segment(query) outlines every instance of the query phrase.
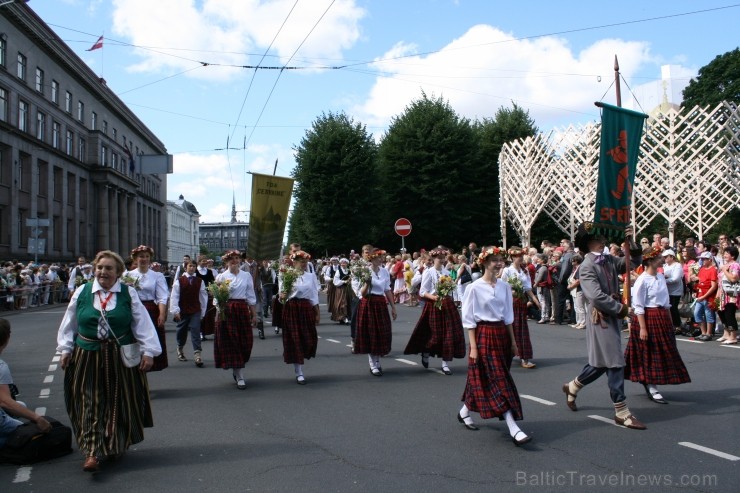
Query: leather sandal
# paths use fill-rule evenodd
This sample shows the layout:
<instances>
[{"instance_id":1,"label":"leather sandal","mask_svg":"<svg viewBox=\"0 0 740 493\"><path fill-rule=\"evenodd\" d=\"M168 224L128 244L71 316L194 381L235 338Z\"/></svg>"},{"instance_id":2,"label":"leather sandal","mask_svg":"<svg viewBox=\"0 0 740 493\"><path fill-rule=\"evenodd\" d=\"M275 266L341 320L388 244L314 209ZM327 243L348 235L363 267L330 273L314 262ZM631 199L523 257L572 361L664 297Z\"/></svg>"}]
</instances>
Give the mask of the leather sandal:
<instances>
[{"instance_id":1,"label":"leather sandal","mask_svg":"<svg viewBox=\"0 0 740 493\"><path fill-rule=\"evenodd\" d=\"M569 384L567 383L563 385L562 389L563 391L566 395L566 404L568 408L575 412L578 411L577 404L576 406L575 398L578 397L574 394L570 393L569 388ZM573 401L569 401L568 397L573 397L574 399Z\"/></svg>"},{"instance_id":2,"label":"leather sandal","mask_svg":"<svg viewBox=\"0 0 740 493\"><path fill-rule=\"evenodd\" d=\"M522 362L521 365L522 368L528 369L532 369L536 368L536 364L529 362L526 363Z\"/></svg>"},{"instance_id":3,"label":"leather sandal","mask_svg":"<svg viewBox=\"0 0 740 493\"><path fill-rule=\"evenodd\" d=\"M645 430L648 428L644 424L637 419L634 415L630 414L627 418L620 418L615 415L614 419L616 424L623 426L630 429L641 430Z\"/></svg>"},{"instance_id":4,"label":"leather sandal","mask_svg":"<svg viewBox=\"0 0 740 493\"><path fill-rule=\"evenodd\" d=\"M99 463L98 459L94 456L90 456L85 459L83 466L83 470L86 472L97 472L99 469Z\"/></svg>"}]
</instances>

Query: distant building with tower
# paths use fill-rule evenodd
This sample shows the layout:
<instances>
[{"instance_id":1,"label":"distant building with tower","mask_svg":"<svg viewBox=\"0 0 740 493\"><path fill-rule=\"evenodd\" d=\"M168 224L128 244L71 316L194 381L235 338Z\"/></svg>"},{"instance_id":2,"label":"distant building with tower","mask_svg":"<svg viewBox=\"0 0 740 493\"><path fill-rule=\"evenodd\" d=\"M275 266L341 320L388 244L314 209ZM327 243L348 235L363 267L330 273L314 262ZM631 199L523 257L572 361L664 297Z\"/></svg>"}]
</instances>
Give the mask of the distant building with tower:
<instances>
[{"instance_id":1,"label":"distant building with tower","mask_svg":"<svg viewBox=\"0 0 740 493\"><path fill-rule=\"evenodd\" d=\"M199 223L200 237L200 246L204 247L209 251L215 254L220 254L229 249L237 249L243 252L247 247L249 232L249 224L245 222L238 222L237 217L235 198L232 205L231 220L228 222L204 223Z\"/></svg>"}]
</instances>

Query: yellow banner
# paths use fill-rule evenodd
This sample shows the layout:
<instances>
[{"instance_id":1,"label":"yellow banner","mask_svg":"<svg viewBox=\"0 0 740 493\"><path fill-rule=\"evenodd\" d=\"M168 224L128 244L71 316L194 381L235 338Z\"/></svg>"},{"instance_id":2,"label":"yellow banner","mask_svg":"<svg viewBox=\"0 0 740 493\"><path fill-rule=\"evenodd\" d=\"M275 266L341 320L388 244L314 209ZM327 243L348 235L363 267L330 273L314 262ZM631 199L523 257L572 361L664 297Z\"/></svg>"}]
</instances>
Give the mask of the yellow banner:
<instances>
[{"instance_id":1,"label":"yellow banner","mask_svg":"<svg viewBox=\"0 0 740 493\"><path fill-rule=\"evenodd\" d=\"M279 177L252 173L252 190L250 219L247 255L257 260L270 259L277 259L279 255L285 230L294 181L292 178Z\"/></svg>"}]
</instances>

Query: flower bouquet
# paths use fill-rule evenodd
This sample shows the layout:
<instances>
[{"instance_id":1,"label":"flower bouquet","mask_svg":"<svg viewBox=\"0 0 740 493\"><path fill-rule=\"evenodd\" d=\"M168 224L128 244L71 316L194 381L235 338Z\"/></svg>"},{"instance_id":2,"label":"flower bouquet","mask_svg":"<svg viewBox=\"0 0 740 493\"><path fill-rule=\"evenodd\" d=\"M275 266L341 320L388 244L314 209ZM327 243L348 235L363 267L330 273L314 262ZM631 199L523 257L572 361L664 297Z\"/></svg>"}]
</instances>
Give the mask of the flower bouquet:
<instances>
[{"instance_id":1,"label":"flower bouquet","mask_svg":"<svg viewBox=\"0 0 740 493\"><path fill-rule=\"evenodd\" d=\"M138 291L140 288L140 277L135 277L128 275L123 275L121 278L121 282L126 285L132 287Z\"/></svg>"},{"instance_id":2,"label":"flower bouquet","mask_svg":"<svg viewBox=\"0 0 740 493\"><path fill-rule=\"evenodd\" d=\"M291 266L283 265L280 269L279 275L280 281L280 295L285 294L285 296L280 296L280 303L285 304L288 298L297 279L303 275L303 271Z\"/></svg>"},{"instance_id":3,"label":"flower bouquet","mask_svg":"<svg viewBox=\"0 0 740 493\"><path fill-rule=\"evenodd\" d=\"M226 321L226 307L230 294L230 288L231 280L226 280L224 281L216 281L210 284L207 288L208 292L213 296L213 303L217 310L218 319L221 320Z\"/></svg>"},{"instance_id":4,"label":"flower bouquet","mask_svg":"<svg viewBox=\"0 0 740 493\"><path fill-rule=\"evenodd\" d=\"M512 287L512 293L514 298L525 301L527 300L527 296L522 283L521 279L517 276L513 276L505 281Z\"/></svg>"},{"instance_id":5,"label":"flower bouquet","mask_svg":"<svg viewBox=\"0 0 740 493\"><path fill-rule=\"evenodd\" d=\"M76 288L85 284L93 279L94 278L90 278L89 280L81 276L77 276L75 279L74 285L75 287Z\"/></svg>"},{"instance_id":6,"label":"flower bouquet","mask_svg":"<svg viewBox=\"0 0 740 493\"><path fill-rule=\"evenodd\" d=\"M441 275L436 285L435 289L439 299L435 303L435 307L441 310L444 298L453 292L456 288L456 283L450 276L446 275Z\"/></svg>"},{"instance_id":7,"label":"flower bouquet","mask_svg":"<svg viewBox=\"0 0 740 493\"><path fill-rule=\"evenodd\" d=\"M358 280L361 285L367 283L371 281L372 275L369 262L367 260L360 258L350 261L350 272L353 278Z\"/></svg>"}]
</instances>

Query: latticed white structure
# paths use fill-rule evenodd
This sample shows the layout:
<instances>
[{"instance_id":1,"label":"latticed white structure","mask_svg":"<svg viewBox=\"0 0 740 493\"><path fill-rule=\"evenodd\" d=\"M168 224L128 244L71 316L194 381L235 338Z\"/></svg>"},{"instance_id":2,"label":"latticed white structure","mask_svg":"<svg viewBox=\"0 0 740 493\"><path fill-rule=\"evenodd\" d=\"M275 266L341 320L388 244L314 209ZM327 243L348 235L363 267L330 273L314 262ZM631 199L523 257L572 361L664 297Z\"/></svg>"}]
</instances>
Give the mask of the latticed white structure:
<instances>
[{"instance_id":1,"label":"latticed white structure","mask_svg":"<svg viewBox=\"0 0 740 493\"><path fill-rule=\"evenodd\" d=\"M675 222L680 221L701 238L728 212L740 205L740 111L735 103L724 102L713 108L696 107L684 114L674 109L656 113L647 120L642 140L634 187L633 218L637 233L646 227L660 214L668 221L671 244ZM544 210L568 237L572 239L579 222L593 220L595 203L601 123L591 123L584 126L573 126L506 143L503 147L499 159L500 198L502 235L506 246L506 220L510 222L517 231L525 245L529 245L531 228L538 215Z\"/></svg>"}]
</instances>

